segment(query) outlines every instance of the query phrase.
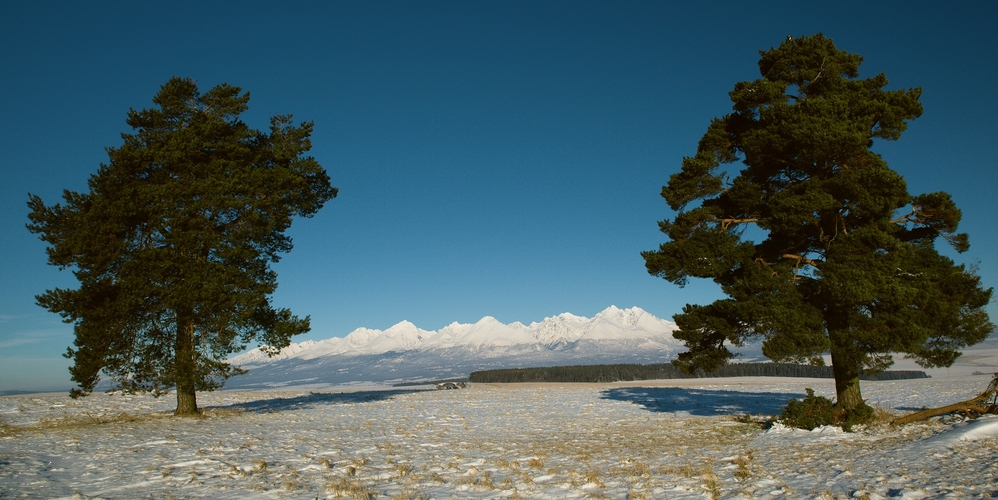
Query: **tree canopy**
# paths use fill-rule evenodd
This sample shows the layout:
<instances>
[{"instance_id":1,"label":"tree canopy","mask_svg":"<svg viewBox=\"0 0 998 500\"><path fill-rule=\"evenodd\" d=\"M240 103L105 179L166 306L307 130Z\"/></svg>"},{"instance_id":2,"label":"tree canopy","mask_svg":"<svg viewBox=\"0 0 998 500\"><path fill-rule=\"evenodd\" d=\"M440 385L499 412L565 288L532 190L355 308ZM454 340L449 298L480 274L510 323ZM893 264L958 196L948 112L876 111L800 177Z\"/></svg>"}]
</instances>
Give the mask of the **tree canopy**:
<instances>
[{"instance_id":1,"label":"tree canopy","mask_svg":"<svg viewBox=\"0 0 998 500\"><path fill-rule=\"evenodd\" d=\"M124 390L161 392L177 388L177 414L197 413L196 391L220 388L227 378L243 371L224 360L256 339L276 351L289 344L291 336L309 331L309 320L272 306L269 297L277 286L277 275L269 266L292 248L292 239L284 234L296 216L310 217L337 193L322 165L308 155L313 122L294 125L290 115L272 117L268 134L250 128L238 118L248 109L249 93L223 83L202 94L192 79L172 78L154 97L155 108L128 112L127 123L134 132L122 135L123 145L107 149L109 160L88 180L89 193L63 191L64 204L46 205L38 195L29 195L29 229L46 242L49 264L72 270L79 283L79 289L54 289L37 296L37 303L74 325L75 342L65 355L75 362L69 370L78 387L70 393L75 397L92 392L103 373Z\"/></svg>"},{"instance_id":2,"label":"tree canopy","mask_svg":"<svg viewBox=\"0 0 998 500\"><path fill-rule=\"evenodd\" d=\"M832 40L820 34L783 41L779 47L760 52L760 79L736 83L730 94L733 112L712 120L692 157L683 158L681 171L672 175L661 193L676 216L658 223L668 240L658 250L642 252L649 273L683 286L691 277L713 279L727 297L708 305L688 305L675 318L679 328L674 335L689 348L674 362L685 370L716 369L734 356L727 345L739 346L751 338L763 338L763 353L774 361L822 364L822 354L830 353L836 382L837 404L849 410L864 405L859 388L859 374L883 370L893 363L892 353L904 353L924 367L949 366L958 357L960 348L982 341L994 328L985 310L993 290L983 287L975 271L939 253L934 245L940 238L960 253L970 248L968 235L957 232L962 213L945 191L911 196L903 178L871 149L875 139L897 141L909 122L922 114L921 89L885 90L889 80L883 73L859 79L862 57L837 49ZM731 174L721 166L742 163L742 170Z\"/></svg>"}]
</instances>

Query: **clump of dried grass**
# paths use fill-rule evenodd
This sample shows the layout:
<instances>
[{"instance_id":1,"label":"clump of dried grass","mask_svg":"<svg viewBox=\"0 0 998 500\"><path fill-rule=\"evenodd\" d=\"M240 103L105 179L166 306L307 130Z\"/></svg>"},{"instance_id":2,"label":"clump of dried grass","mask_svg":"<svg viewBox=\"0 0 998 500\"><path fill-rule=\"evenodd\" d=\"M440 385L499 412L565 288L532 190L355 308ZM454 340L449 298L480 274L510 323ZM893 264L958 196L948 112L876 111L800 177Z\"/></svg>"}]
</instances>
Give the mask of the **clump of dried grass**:
<instances>
[{"instance_id":1,"label":"clump of dried grass","mask_svg":"<svg viewBox=\"0 0 998 500\"><path fill-rule=\"evenodd\" d=\"M890 408L881 404L874 404L870 406L873 408L874 412L873 421L868 425L873 426L885 426L890 424L903 414L892 408Z\"/></svg>"},{"instance_id":2,"label":"clump of dried grass","mask_svg":"<svg viewBox=\"0 0 998 500\"><path fill-rule=\"evenodd\" d=\"M602 489L606 488L605 484L602 480L598 471L594 470L589 470L582 475L587 484L592 484Z\"/></svg>"},{"instance_id":3,"label":"clump of dried grass","mask_svg":"<svg viewBox=\"0 0 998 500\"><path fill-rule=\"evenodd\" d=\"M326 482L325 487L326 493L334 495L338 498L350 498L356 500L369 500L375 497L376 493L360 481L339 477L340 478L331 479Z\"/></svg>"},{"instance_id":4,"label":"clump of dried grass","mask_svg":"<svg viewBox=\"0 0 998 500\"><path fill-rule=\"evenodd\" d=\"M697 471L691 463L685 463L684 465L664 466L660 470L660 474L667 475L673 475L681 477L690 478L697 476Z\"/></svg>"},{"instance_id":5,"label":"clump of dried grass","mask_svg":"<svg viewBox=\"0 0 998 500\"><path fill-rule=\"evenodd\" d=\"M653 500L653 497L649 493L642 491L637 491L629 488L627 495L628 500Z\"/></svg>"},{"instance_id":6,"label":"clump of dried grass","mask_svg":"<svg viewBox=\"0 0 998 500\"><path fill-rule=\"evenodd\" d=\"M720 481L713 468L707 465L701 466L700 475L700 480L702 481L702 485L708 494L713 500L721 496Z\"/></svg>"},{"instance_id":7,"label":"clump of dried grass","mask_svg":"<svg viewBox=\"0 0 998 500\"><path fill-rule=\"evenodd\" d=\"M480 489L489 490L494 490L496 487L493 478L488 471L479 471L476 467L471 467L468 472L458 483Z\"/></svg>"},{"instance_id":8,"label":"clump of dried grass","mask_svg":"<svg viewBox=\"0 0 998 500\"><path fill-rule=\"evenodd\" d=\"M201 416L208 418L224 418L241 416L245 413L243 410L231 408L209 408L201 411Z\"/></svg>"},{"instance_id":9,"label":"clump of dried grass","mask_svg":"<svg viewBox=\"0 0 998 500\"><path fill-rule=\"evenodd\" d=\"M10 425L5 422L0 417L0 437L4 437L13 436L19 433L23 430L22 428Z\"/></svg>"},{"instance_id":10,"label":"clump of dried grass","mask_svg":"<svg viewBox=\"0 0 998 500\"><path fill-rule=\"evenodd\" d=\"M664 475L672 475L692 479L699 480L701 486L710 498L716 498L721 495L720 484L720 480L709 460L699 464L690 463L690 462L680 465L662 467L659 472Z\"/></svg>"},{"instance_id":11,"label":"clump of dried grass","mask_svg":"<svg viewBox=\"0 0 998 500\"><path fill-rule=\"evenodd\" d=\"M304 489L304 485L302 483L302 479L296 470L291 470L286 473L282 485L283 489L290 492L300 491Z\"/></svg>"},{"instance_id":12,"label":"clump of dried grass","mask_svg":"<svg viewBox=\"0 0 998 500\"><path fill-rule=\"evenodd\" d=\"M170 418L173 414L165 413L132 414L123 412L115 414L97 414L85 413L81 415L50 417L43 417L33 425L13 426L0 421L0 436L13 435L25 432L47 432L55 430L73 430L106 425L148 422Z\"/></svg>"},{"instance_id":13,"label":"clump of dried grass","mask_svg":"<svg viewBox=\"0 0 998 500\"><path fill-rule=\"evenodd\" d=\"M400 480L409 477L414 471L413 465L406 463L395 463L394 466L395 472Z\"/></svg>"},{"instance_id":14,"label":"clump of dried grass","mask_svg":"<svg viewBox=\"0 0 998 500\"><path fill-rule=\"evenodd\" d=\"M431 497L427 495L414 490L410 486L406 486L402 491L390 497L391 500L430 500Z\"/></svg>"},{"instance_id":15,"label":"clump of dried grass","mask_svg":"<svg viewBox=\"0 0 998 500\"><path fill-rule=\"evenodd\" d=\"M752 473L750 469L751 460L753 459L753 455L750 450L746 455L737 455L733 461L737 468L733 474L737 481L743 481L752 477Z\"/></svg>"},{"instance_id":16,"label":"clump of dried grass","mask_svg":"<svg viewBox=\"0 0 998 500\"><path fill-rule=\"evenodd\" d=\"M620 466L612 467L609 472L609 475L619 477L629 477L646 478L651 476L652 474L651 468L645 463L638 461L629 459L625 459Z\"/></svg>"}]
</instances>

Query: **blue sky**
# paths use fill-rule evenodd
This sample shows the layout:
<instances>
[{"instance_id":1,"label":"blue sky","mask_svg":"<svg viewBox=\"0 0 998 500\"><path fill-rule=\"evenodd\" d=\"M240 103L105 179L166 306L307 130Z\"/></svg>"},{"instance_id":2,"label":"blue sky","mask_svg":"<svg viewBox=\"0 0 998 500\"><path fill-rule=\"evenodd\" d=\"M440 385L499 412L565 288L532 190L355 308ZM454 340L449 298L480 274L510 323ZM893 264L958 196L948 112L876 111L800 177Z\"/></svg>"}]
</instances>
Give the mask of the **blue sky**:
<instances>
[{"instance_id":1,"label":"blue sky","mask_svg":"<svg viewBox=\"0 0 998 500\"><path fill-rule=\"evenodd\" d=\"M293 113L298 120L315 120L312 154L324 165L341 194L312 219L297 220L291 230L296 248L275 266L281 283L274 302L312 320L313 330L295 341L345 335L359 326L382 329L406 319L427 330L491 315L504 322L530 322L567 311L588 317L609 306L636 306L667 319L688 303L706 303L720 297L712 282L695 282L683 289L646 274L640 253L663 242L655 222L672 215L659 195L660 188L694 149L711 118L731 110L727 94L736 82L757 78L758 51L778 45L785 37L824 32L842 49L864 55L863 77L885 71L893 88L922 87L925 112L898 142L874 146L908 180L911 193L947 190L965 213L961 229L970 233L972 249L957 260L979 264L986 286L998 285L998 245L990 202L998 175L995 158L998 66L998 9L993 2L648 2L295 2L7 2L0 17L0 144L0 389L69 389L68 362L60 356L73 341L72 327L34 304L34 296L49 288L76 286L71 274L47 265L43 243L25 229L27 192L55 204L64 188L81 191L106 156L104 147L119 146L127 110L152 107L151 98L171 76L193 77L204 90L224 81L252 94L246 123L264 129L271 114Z\"/></svg>"}]
</instances>

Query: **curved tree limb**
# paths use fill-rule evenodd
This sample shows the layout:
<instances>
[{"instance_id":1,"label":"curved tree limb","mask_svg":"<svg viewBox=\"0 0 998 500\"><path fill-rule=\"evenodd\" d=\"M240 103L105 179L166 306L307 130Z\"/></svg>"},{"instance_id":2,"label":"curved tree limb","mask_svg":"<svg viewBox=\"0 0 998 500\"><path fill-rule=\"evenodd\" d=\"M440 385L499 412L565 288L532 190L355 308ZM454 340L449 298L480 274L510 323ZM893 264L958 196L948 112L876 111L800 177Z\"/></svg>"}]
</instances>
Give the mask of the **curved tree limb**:
<instances>
[{"instance_id":1,"label":"curved tree limb","mask_svg":"<svg viewBox=\"0 0 998 500\"><path fill-rule=\"evenodd\" d=\"M810 265L816 268L819 268L820 261L809 259L805 257L793 254L785 254L781 257L791 259L798 261L798 263Z\"/></svg>"},{"instance_id":2,"label":"curved tree limb","mask_svg":"<svg viewBox=\"0 0 998 500\"><path fill-rule=\"evenodd\" d=\"M759 222L759 218L747 218L743 219L731 218L724 218L722 219L717 219L717 222L720 222L722 229L727 229L733 224L739 224Z\"/></svg>"},{"instance_id":3,"label":"curved tree limb","mask_svg":"<svg viewBox=\"0 0 998 500\"><path fill-rule=\"evenodd\" d=\"M989 388L977 396L968 400L937 408L927 409L916 412L896 419L891 422L892 425L902 425L927 419L936 416L959 411L976 414L974 417L984 414L993 413L998 415L998 402L994 401L998 396L998 373L996 373L988 387ZM988 400L992 400L990 405Z\"/></svg>"}]
</instances>

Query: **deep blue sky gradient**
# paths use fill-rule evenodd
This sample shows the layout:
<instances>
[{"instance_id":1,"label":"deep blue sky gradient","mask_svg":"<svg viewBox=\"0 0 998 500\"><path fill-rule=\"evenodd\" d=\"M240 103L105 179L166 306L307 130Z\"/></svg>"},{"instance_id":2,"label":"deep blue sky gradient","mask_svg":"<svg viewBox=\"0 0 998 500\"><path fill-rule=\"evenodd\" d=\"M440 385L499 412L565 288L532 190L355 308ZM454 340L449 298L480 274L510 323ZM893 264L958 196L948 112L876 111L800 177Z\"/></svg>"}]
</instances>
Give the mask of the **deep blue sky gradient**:
<instances>
[{"instance_id":1,"label":"deep blue sky gradient","mask_svg":"<svg viewBox=\"0 0 998 500\"><path fill-rule=\"evenodd\" d=\"M86 190L86 180L106 158L104 147L119 145L127 110L151 107L151 98L170 76L192 76L205 90L223 81L244 88L253 95L244 121L264 130L271 115L288 113L315 122L313 155L325 166L341 194L314 218L296 221L291 231L296 247L276 265L281 285L274 302L312 320L313 330L295 341L342 336L360 326L383 329L406 319L427 330L491 315L504 322L532 322L565 311L589 317L610 305L637 306L668 319L688 303L705 303L720 297L712 282L695 282L683 289L647 275L639 253L663 242L655 221L673 215L659 196L660 188L694 150L710 119L731 110L727 94L736 82L757 78L758 53L792 36L822 32L843 49L864 55L863 77L885 71L893 88L922 87L925 112L898 142L875 146L908 181L911 193L948 190L965 213L962 229L971 235L972 249L957 260L979 265L987 286L998 284L998 240L993 229L998 63L998 7L992 2L630 2L242 2L7 2L0 16L0 300L0 390L70 388L63 351L72 343L72 327L34 304L34 296L49 288L76 286L71 274L47 265L43 243L25 229L29 191L55 204L63 189Z\"/></svg>"}]
</instances>

